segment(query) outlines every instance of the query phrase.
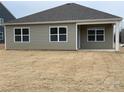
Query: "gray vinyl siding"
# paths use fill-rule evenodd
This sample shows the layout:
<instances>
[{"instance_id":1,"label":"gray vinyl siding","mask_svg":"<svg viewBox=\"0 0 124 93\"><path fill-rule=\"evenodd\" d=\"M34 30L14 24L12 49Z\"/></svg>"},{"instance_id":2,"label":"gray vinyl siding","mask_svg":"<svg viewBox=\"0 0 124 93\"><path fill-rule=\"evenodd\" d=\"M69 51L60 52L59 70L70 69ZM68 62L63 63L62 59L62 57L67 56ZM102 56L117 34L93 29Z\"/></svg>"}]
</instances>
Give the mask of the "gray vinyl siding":
<instances>
[{"instance_id":1,"label":"gray vinyl siding","mask_svg":"<svg viewBox=\"0 0 124 93\"><path fill-rule=\"evenodd\" d=\"M88 25L82 26L80 27L81 35L81 48L84 49L113 49L113 25L111 24L108 24L104 25ZM94 27L99 27L97 28L101 27L105 28L105 42L87 42L87 29L89 28L93 28Z\"/></svg>"},{"instance_id":2,"label":"gray vinyl siding","mask_svg":"<svg viewBox=\"0 0 124 93\"><path fill-rule=\"evenodd\" d=\"M75 23L71 23L69 24L51 24L47 25L49 24L45 25L29 25L13 26L6 26L6 40L7 38L6 45L6 49L43 49L47 50L45 49L56 50L76 50L76 25ZM49 42L49 26L67 26L68 28L68 42ZM13 28L15 27L30 27L30 43L14 43L14 37Z\"/></svg>"}]
</instances>

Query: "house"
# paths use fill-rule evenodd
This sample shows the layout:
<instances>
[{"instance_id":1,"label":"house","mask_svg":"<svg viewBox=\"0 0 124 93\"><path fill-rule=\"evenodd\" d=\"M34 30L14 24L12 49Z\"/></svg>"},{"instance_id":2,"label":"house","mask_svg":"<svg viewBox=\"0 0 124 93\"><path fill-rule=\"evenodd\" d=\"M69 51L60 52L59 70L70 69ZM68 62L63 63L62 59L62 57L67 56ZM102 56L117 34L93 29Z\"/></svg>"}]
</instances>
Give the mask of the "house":
<instances>
[{"instance_id":1,"label":"house","mask_svg":"<svg viewBox=\"0 0 124 93\"><path fill-rule=\"evenodd\" d=\"M6 41L5 48L8 49L35 49L56 50L75 50L84 49L107 50L114 50L118 51L119 49L119 23L121 22L122 18L111 14L106 13L77 4L73 3L69 3L54 8L27 16L5 23L6 31ZM114 43L114 31L115 33L116 39Z\"/></svg>"},{"instance_id":2,"label":"house","mask_svg":"<svg viewBox=\"0 0 124 93\"><path fill-rule=\"evenodd\" d=\"M4 43L4 28L3 23L11 20L15 19L15 18L4 5L0 2L0 43Z\"/></svg>"}]
</instances>

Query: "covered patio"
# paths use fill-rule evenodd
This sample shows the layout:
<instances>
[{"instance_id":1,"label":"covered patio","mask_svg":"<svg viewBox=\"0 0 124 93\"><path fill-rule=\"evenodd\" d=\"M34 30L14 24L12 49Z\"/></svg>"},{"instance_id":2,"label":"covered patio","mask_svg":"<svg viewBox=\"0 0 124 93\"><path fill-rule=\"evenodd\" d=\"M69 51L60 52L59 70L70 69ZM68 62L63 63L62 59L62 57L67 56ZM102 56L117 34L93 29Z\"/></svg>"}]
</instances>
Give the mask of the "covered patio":
<instances>
[{"instance_id":1,"label":"covered patio","mask_svg":"<svg viewBox=\"0 0 124 93\"><path fill-rule=\"evenodd\" d=\"M120 26L120 22L118 21L92 21L92 22L90 21L88 22L80 22L76 24L77 38L76 42L77 46L77 51L78 49L85 50L91 50L106 51L104 50L109 51L119 51L119 36Z\"/></svg>"}]
</instances>

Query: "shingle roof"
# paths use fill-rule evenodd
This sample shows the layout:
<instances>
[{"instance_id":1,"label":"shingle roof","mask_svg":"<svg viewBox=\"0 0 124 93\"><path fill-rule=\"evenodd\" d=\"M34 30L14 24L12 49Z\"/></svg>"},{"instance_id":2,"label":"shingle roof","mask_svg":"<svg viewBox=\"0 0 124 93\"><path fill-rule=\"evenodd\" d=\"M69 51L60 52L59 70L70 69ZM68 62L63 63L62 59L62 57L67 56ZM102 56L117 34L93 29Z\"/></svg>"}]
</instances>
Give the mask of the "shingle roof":
<instances>
[{"instance_id":1,"label":"shingle roof","mask_svg":"<svg viewBox=\"0 0 124 93\"><path fill-rule=\"evenodd\" d=\"M103 12L93 9L77 4L73 3L70 3L60 6L50 9L46 10L47 11L40 12L24 17L20 18L10 22L11 23L16 23L31 22L40 22L55 21L60 21L75 20L85 20L89 19L87 20L92 19L103 19L116 18L120 18L120 17L110 14Z\"/></svg>"},{"instance_id":2,"label":"shingle roof","mask_svg":"<svg viewBox=\"0 0 124 93\"><path fill-rule=\"evenodd\" d=\"M0 18L4 18L5 23L6 22L12 20L16 19L15 18L5 6L0 2Z\"/></svg>"}]
</instances>

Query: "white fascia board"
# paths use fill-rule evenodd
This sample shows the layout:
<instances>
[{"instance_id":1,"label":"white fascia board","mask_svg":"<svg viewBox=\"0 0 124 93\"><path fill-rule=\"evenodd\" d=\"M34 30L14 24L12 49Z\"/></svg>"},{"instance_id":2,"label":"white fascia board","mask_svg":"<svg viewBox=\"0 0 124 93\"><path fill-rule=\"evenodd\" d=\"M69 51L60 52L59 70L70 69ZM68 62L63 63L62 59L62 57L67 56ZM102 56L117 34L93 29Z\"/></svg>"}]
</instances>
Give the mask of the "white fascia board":
<instances>
[{"instance_id":1,"label":"white fascia board","mask_svg":"<svg viewBox=\"0 0 124 93\"><path fill-rule=\"evenodd\" d=\"M39 22L29 22L15 23L6 23L3 25L19 25L32 24L44 24L57 23L84 23L89 22L87 23L94 22L99 22L103 21L101 22L108 21L121 21L123 19L119 18L110 18L106 19L95 19L81 20L69 20L65 21L67 20L63 21L53 21Z\"/></svg>"},{"instance_id":2,"label":"white fascia board","mask_svg":"<svg viewBox=\"0 0 124 93\"><path fill-rule=\"evenodd\" d=\"M120 21L111 21L107 20L105 21L95 21L83 22L78 22L77 25L84 25L97 24L117 24L115 23Z\"/></svg>"}]
</instances>

